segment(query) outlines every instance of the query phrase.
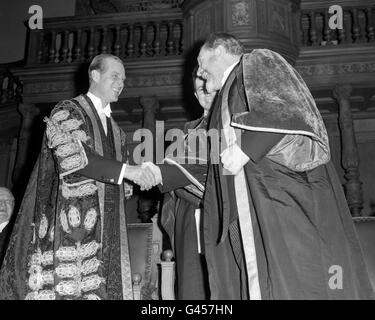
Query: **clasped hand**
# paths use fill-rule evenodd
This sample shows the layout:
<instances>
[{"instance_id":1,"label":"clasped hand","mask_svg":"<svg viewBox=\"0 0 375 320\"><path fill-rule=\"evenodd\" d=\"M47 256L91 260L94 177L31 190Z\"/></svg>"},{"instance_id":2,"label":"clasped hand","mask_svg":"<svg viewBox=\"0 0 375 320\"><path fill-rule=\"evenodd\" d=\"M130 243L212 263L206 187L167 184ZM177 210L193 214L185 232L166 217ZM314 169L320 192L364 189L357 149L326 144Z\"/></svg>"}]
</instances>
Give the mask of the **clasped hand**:
<instances>
[{"instance_id":1,"label":"clasped hand","mask_svg":"<svg viewBox=\"0 0 375 320\"><path fill-rule=\"evenodd\" d=\"M125 171L124 177L130 180L139 185L142 191L151 189L153 187L161 183L162 183L162 178L160 168L151 162L146 162L139 166L133 166L127 165Z\"/></svg>"}]
</instances>

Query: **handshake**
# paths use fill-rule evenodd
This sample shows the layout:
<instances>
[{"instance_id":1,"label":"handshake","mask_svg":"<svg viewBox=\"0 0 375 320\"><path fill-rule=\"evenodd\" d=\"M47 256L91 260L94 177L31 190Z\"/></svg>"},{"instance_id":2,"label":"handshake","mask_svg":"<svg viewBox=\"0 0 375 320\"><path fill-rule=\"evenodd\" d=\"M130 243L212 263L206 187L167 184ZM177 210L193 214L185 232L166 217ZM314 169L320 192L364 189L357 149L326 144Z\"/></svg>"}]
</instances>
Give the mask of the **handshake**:
<instances>
[{"instance_id":1,"label":"handshake","mask_svg":"<svg viewBox=\"0 0 375 320\"><path fill-rule=\"evenodd\" d=\"M161 172L159 167L155 165L151 162L145 162L141 164L143 165L135 166L127 165L124 174L124 178L130 180L139 185L142 191L151 189L153 187L161 183L162 183L162 177Z\"/></svg>"}]
</instances>

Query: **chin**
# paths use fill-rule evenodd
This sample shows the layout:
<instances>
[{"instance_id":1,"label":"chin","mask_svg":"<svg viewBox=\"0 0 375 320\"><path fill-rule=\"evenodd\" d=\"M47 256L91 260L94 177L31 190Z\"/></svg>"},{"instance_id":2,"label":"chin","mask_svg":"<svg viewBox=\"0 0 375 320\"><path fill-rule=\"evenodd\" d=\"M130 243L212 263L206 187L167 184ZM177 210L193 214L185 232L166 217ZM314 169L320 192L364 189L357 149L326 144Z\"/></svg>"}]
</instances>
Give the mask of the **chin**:
<instances>
[{"instance_id":1,"label":"chin","mask_svg":"<svg viewBox=\"0 0 375 320\"><path fill-rule=\"evenodd\" d=\"M115 97L115 96L111 98L109 103L116 102L118 101L118 97Z\"/></svg>"}]
</instances>

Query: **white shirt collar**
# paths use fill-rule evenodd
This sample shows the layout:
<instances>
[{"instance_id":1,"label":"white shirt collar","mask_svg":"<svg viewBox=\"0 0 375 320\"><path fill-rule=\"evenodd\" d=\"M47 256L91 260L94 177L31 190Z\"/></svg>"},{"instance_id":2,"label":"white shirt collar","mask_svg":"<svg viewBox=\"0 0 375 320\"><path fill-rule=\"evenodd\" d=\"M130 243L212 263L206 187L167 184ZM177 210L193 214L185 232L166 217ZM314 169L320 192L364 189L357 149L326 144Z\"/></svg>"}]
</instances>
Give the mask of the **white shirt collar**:
<instances>
[{"instance_id":1,"label":"white shirt collar","mask_svg":"<svg viewBox=\"0 0 375 320\"><path fill-rule=\"evenodd\" d=\"M101 114L105 114L106 117L110 118L112 111L109 103L103 109L101 99L89 91L88 90L87 96L90 98L94 105L100 117Z\"/></svg>"},{"instance_id":2,"label":"white shirt collar","mask_svg":"<svg viewBox=\"0 0 375 320\"><path fill-rule=\"evenodd\" d=\"M8 225L9 221L5 221L7 222L0 223L0 234L2 232L4 228Z\"/></svg>"},{"instance_id":3,"label":"white shirt collar","mask_svg":"<svg viewBox=\"0 0 375 320\"><path fill-rule=\"evenodd\" d=\"M238 61L234 63L225 70L223 76L222 81L221 83L223 87L226 81L229 76L229 75L234 68L239 62L240 61Z\"/></svg>"}]
</instances>

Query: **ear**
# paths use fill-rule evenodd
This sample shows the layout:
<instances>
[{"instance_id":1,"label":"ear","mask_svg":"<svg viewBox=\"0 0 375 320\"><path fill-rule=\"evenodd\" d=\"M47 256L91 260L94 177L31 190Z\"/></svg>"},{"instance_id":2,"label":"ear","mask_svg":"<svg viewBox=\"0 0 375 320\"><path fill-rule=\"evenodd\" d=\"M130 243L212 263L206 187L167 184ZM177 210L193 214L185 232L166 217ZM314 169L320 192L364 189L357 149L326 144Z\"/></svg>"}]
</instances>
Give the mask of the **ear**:
<instances>
[{"instance_id":1,"label":"ear","mask_svg":"<svg viewBox=\"0 0 375 320\"><path fill-rule=\"evenodd\" d=\"M91 76L94 82L98 82L100 79L101 74L100 73L98 70L92 70L91 72Z\"/></svg>"},{"instance_id":2,"label":"ear","mask_svg":"<svg viewBox=\"0 0 375 320\"><path fill-rule=\"evenodd\" d=\"M218 46L218 47L214 49L214 53L216 57L220 57L224 55L225 54L225 50L223 46L221 45Z\"/></svg>"}]
</instances>

